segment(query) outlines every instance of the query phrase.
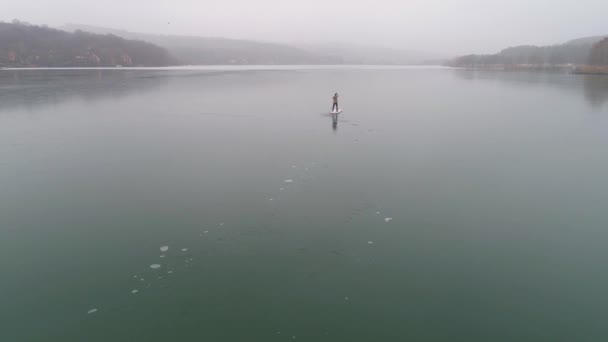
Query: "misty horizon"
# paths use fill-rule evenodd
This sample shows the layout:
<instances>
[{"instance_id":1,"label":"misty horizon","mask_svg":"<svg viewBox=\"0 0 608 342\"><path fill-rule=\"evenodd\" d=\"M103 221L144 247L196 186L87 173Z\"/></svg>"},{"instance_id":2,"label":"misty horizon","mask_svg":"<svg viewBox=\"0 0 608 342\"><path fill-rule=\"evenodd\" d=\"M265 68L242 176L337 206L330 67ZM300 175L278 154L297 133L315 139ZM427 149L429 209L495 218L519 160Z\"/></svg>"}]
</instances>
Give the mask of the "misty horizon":
<instances>
[{"instance_id":1,"label":"misty horizon","mask_svg":"<svg viewBox=\"0 0 608 342\"><path fill-rule=\"evenodd\" d=\"M254 4L240 0L198 3L188 0L179 0L162 4L137 1L128 2L106 1L104 6L90 12L89 4L68 0L59 0L48 6L26 3L8 3L4 5L0 20L7 22L16 19L36 25L46 25L57 28L70 24L90 25L147 34L212 37L292 44L354 44L432 53L446 57L472 53L495 53L506 47L521 45L553 45L582 37L608 34L608 24L603 15L608 9L608 2L587 0L569 4L557 4L544 0L530 2L516 1L505 4L499 1L483 2L472 0L448 3L415 1L404 4L391 0L347 2L337 1L326 3L315 0L304 3L285 3L275 0L258 1ZM146 16L134 15L145 10Z\"/></svg>"},{"instance_id":2,"label":"misty horizon","mask_svg":"<svg viewBox=\"0 0 608 342\"><path fill-rule=\"evenodd\" d=\"M606 341L605 327L608 245L608 133L608 0L584 0L563 3L546 0L262 0L84 1L80 0L4 1L0 15L0 247L3 254L2 341L48 342L169 341L333 342L406 341L444 342L527 341Z\"/></svg>"}]
</instances>

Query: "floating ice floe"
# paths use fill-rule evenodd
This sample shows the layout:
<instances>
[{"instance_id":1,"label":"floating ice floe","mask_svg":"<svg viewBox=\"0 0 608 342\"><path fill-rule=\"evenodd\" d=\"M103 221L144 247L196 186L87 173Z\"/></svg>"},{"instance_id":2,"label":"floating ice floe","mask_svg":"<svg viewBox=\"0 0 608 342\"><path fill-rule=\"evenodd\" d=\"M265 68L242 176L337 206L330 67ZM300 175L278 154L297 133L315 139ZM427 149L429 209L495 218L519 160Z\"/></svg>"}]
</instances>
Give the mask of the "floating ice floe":
<instances>
[{"instance_id":1,"label":"floating ice floe","mask_svg":"<svg viewBox=\"0 0 608 342\"><path fill-rule=\"evenodd\" d=\"M393 218L387 217L386 219L385 217L385 222L389 222L393 220Z\"/></svg>"},{"instance_id":2,"label":"floating ice floe","mask_svg":"<svg viewBox=\"0 0 608 342\"><path fill-rule=\"evenodd\" d=\"M377 210L376 215L380 215L380 212L378 211Z\"/></svg>"},{"instance_id":3,"label":"floating ice floe","mask_svg":"<svg viewBox=\"0 0 608 342\"><path fill-rule=\"evenodd\" d=\"M88 314L92 314L97 312L98 310L99 309L95 308L90 310L86 313Z\"/></svg>"},{"instance_id":4,"label":"floating ice floe","mask_svg":"<svg viewBox=\"0 0 608 342\"><path fill-rule=\"evenodd\" d=\"M222 223L219 223L219 226L224 226L224 225L223 221Z\"/></svg>"},{"instance_id":5,"label":"floating ice floe","mask_svg":"<svg viewBox=\"0 0 608 342\"><path fill-rule=\"evenodd\" d=\"M269 198L269 201L274 201L274 198Z\"/></svg>"},{"instance_id":6,"label":"floating ice floe","mask_svg":"<svg viewBox=\"0 0 608 342\"><path fill-rule=\"evenodd\" d=\"M182 252L187 252L188 250L188 248L182 248Z\"/></svg>"},{"instance_id":7,"label":"floating ice floe","mask_svg":"<svg viewBox=\"0 0 608 342\"><path fill-rule=\"evenodd\" d=\"M160 255L160 258L165 258L167 256L164 255Z\"/></svg>"},{"instance_id":8,"label":"floating ice floe","mask_svg":"<svg viewBox=\"0 0 608 342\"><path fill-rule=\"evenodd\" d=\"M174 272L171 270L166 273L171 274Z\"/></svg>"},{"instance_id":9,"label":"floating ice floe","mask_svg":"<svg viewBox=\"0 0 608 342\"><path fill-rule=\"evenodd\" d=\"M133 294L137 294L139 291L140 290L134 289L130 292Z\"/></svg>"},{"instance_id":10,"label":"floating ice floe","mask_svg":"<svg viewBox=\"0 0 608 342\"><path fill-rule=\"evenodd\" d=\"M368 241L368 244L374 244L374 242L372 241Z\"/></svg>"},{"instance_id":11,"label":"floating ice floe","mask_svg":"<svg viewBox=\"0 0 608 342\"><path fill-rule=\"evenodd\" d=\"M286 179L288 180L284 180L284 183L293 183L293 180L291 179Z\"/></svg>"},{"instance_id":12,"label":"floating ice floe","mask_svg":"<svg viewBox=\"0 0 608 342\"><path fill-rule=\"evenodd\" d=\"M145 279L143 278L138 279L141 281L145 281Z\"/></svg>"},{"instance_id":13,"label":"floating ice floe","mask_svg":"<svg viewBox=\"0 0 608 342\"><path fill-rule=\"evenodd\" d=\"M161 248L160 246L160 251L163 252L167 252L169 249L169 247L167 246L162 246Z\"/></svg>"},{"instance_id":14,"label":"floating ice floe","mask_svg":"<svg viewBox=\"0 0 608 342\"><path fill-rule=\"evenodd\" d=\"M154 264L150 265L150 268L153 269L157 269L161 268L161 265L159 264Z\"/></svg>"}]
</instances>

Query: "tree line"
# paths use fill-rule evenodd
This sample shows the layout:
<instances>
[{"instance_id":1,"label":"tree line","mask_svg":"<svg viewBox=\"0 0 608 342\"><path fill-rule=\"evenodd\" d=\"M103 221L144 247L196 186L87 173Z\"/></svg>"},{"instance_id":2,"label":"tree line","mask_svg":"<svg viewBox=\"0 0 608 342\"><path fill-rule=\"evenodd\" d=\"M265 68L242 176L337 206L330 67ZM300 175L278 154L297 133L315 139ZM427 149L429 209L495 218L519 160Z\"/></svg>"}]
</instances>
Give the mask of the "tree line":
<instances>
[{"instance_id":1,"label":"tree line","mask_svg":"<svg viewBox=\"0 0 608 342\"><path fill-rule=\"evenodd\" d=\"M43 26L37 26L15 20L10 23L0 22L0 66L9 67L103 67L126 66L166 66L178 64L176 59L165 49L150 43L142 41L124 39L117 36L95 34L79 31L71 33Z\"/></svg>"},{"instance_id":2,"label":"tree line","mask_svg":"<svg viewBox=\"0 0 608 342\"><path fill-rule=\"evenodd\" d=\"M605 38L594 45L591 51L589 59L589 64L599 66L608 66L608 38Z\"/></svg>"},{"instance_id":3,"label":"tree line","mask_svg":"<svg viewBox=\"0 0 608 342\"><path fill-rule=\"evenodd\" d=\"M577 65L584 65L603 66L608 65L608 38L606 38L594 43L582 44L565 44L549 46L518 46L505 49L496 54L488 55L469 55L459 57L448 62L448 66L465 67L484 67L499 66L504 67L521 65L542 66Z\"/></svg>"}]
</instances>

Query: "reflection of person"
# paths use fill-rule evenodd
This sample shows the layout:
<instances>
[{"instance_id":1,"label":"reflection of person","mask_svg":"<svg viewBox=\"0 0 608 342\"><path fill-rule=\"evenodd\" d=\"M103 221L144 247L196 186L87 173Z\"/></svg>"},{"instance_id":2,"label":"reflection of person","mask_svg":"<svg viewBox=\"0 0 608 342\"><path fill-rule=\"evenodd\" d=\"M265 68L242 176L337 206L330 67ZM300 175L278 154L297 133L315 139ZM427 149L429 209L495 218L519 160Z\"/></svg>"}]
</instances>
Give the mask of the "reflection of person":
<instances>
[{"instance_id":1,"label":"reflection of person","mask_svg":"<svg viewBox=\"0 0 608 342\"><path fill-rule=\"evenodd\" d=\"M338 121L338 115L337 113L335 114L331 114L332 120L332 127L334 131L337 131Z\"/></svg>"},{"instance_id":2,"label":"reflection of person","mask_svg":"<svg viewBox=\"0 0 608 342\"><path fill-rule=\"evenodd\" d=\"M338 93L335 93L333 97L333 101L332 112L337 112L339 110L338 103Z\"/></svg>"}]
</instances>

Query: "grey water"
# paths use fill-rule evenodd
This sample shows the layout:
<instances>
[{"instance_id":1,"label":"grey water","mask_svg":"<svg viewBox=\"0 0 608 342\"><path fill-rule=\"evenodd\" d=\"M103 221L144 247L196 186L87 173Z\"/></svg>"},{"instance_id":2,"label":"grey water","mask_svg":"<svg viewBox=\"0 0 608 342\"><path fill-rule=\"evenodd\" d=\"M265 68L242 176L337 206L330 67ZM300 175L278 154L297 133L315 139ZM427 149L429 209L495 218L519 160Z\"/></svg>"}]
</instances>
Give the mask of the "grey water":
<instances>
[{"instance_id":1,"label":"grey water","mask_svg":"<svg viewBox=\"0 0 608 342\"><path fill-rule=\"evenodd\" d=\"M0 340L4 341L588 341L608 339L608 81L607 77L550 73L451 70L442 68L346 67L214 68L144 70L1 70L0 77ZM329 116L333 92L339 92L342 115Z\"/></svg>"}]
</instances>

